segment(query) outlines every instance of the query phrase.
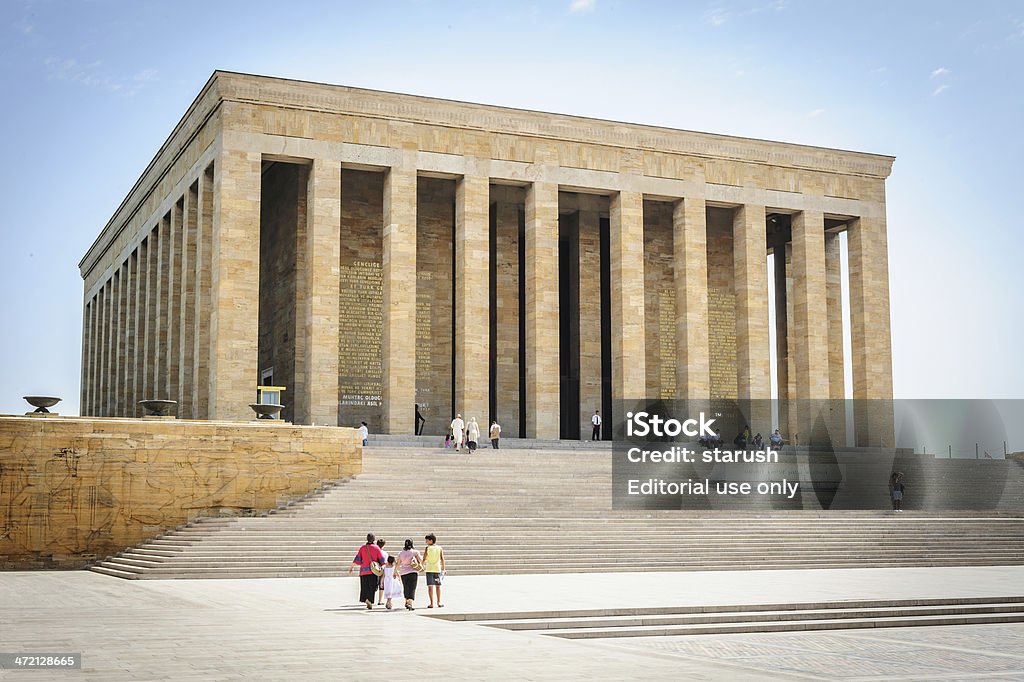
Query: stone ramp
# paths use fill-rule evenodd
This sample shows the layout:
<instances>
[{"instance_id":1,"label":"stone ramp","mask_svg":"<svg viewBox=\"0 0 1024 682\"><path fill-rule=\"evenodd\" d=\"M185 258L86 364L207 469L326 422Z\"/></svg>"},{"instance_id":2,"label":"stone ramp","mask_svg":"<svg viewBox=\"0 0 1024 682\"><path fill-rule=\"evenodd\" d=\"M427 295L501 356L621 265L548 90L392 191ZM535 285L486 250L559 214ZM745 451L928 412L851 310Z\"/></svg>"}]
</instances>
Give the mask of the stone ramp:
<instances>
[{"instance_id":1,"label":"stone ramp","mask_svg":"<svg viewBox=\"0 0 1024 682\"><path fill-rule=\"evenodd\" d=\"M830 601L813 603L768 603L704 606L509 612L458 614L431 613L429 617L447 621L468 622L499 629L539 634L568 639L599 639L610 638L833 630L871 628L1020 623L1024 622L1024 597L991 597Z\"/></svg>"},{"instance_id":2,"label":"stone ramp","mask_svg":"<svg viewBox=\"0 0 1024 682\"><path fill-rule=\"evenodd\" d=\"M437 449L375 447L364 451L364 473L264 517L199 520L97 564L92 570L125 578L328 577L343 575L367 531L389 540L386 549L396 552L407 537L422 549L424 533L436 533L453 574L481 574L937 566L1024 564L1024 517L988 512L905 513L897 516L885 510L887 493L879 484L880 509L843 512L744 509L694 511L612 510L610 453L606 450L482 450L472 455ZM846 473L859 464L844 455ZM957 487L964 478L952 475L948 485Z\"/></svg>"}]
</instances>

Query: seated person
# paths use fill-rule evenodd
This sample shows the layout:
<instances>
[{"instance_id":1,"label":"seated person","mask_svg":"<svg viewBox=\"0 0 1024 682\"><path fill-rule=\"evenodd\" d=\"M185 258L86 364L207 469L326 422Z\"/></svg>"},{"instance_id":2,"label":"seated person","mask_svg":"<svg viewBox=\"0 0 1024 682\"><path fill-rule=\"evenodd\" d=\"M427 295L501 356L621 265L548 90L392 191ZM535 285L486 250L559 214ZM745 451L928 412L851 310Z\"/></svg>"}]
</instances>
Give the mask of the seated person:
<instances>
[{"instance_id":1,"label":"seated person","mask_svg":"<svg viewBox=\"0 0 1024 682\"><path fill-rule=\"evenodd\" d=\"M716 429L716 433L711 436L701 437L699 442L702 447L709 448L713 448L722 446L724 442L721 436L720 429Z\"/></svg>"},{"instance_id":2,"label":"seated person","mask_svg":"<svg viewBox=\"0 0 1024 682\"><path fill-rule=\"evenodd\" d=\"M758 450L764 450L764 441L762 435L759 433L757 433L754 438L753 441L754 448Z\"/></svg>"},{"instance_id":3,"label":"seated person","mask_svg":"<svg viewBox=\"0 0 1024 682\"><path fill-rule=\"evenodd\" d=\"M784 441L780 433L778 427L770 436L770 444L773 446L782 446Z\"/></svg>"}]
</instances>

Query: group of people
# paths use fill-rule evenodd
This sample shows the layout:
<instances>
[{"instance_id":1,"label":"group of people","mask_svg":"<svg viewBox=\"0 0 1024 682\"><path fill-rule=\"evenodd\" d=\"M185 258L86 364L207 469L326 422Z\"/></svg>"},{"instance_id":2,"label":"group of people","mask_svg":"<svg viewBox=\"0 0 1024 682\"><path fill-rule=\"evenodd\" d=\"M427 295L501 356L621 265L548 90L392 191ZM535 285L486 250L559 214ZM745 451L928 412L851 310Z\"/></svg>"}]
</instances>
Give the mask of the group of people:
<instances>
[{"instance_id":1,"label":"group of people","mask_svg":"<svg viewBox=\"0 0 1024 682\"><path fill-rule=\"evenodd\" d=\"M751 431L749 426L745 426L743 430L738 433L733 442L738 449L745 449L749 443L755 450L764 450L765 444L763 437L759 432L751 438ZM702 447L709 448L723 447L724 443L720 429L716 429L715 435L711 436L700 436L699 443ZM785 441L777 427L769 437L769 443L771 447L782 447Z\"/></svg>"},{"instance_id":2,"label":"group of people","mask_svg":"<svg viewBox=\"0 0 1024 682\"><path fill-rule=\"evenodd\" d=\"M462 419L461 414L457 414L450 424L444 443L444 448L454 448L457 452L465 445L471 453L477 449L480 436L480 428L475 417L470 417L468 423ZM499 449L499 443L501 428L496 420L492 420L489 432L492 449Z\"/></svg>"},{"instance_id":3,"label":"group of people","mask_svg":"<svg viewBox=\"0 0 1024 682\"><path fill-rule=\"evenodd\" d=\"M358 566L360 581L359 601L365 605L367 610L373 610L375 595L378 605L385 605L386 609L392 609L392 600L400 597L404 598L405 608L410 611L415 610L414 604L420 571L425 573L429 599L429 608L440 607L445 606L441 601L441 585L447 569L443 550L436 542L436 536L432 533L425 535L426 546L423 554L416 550L411 539L404 540L404 549L395 556L388 553L384 548L387 542L383 539L377 539L373 533L368 533L366 543L359 548L348 570L349 575Z\"/></svg>"}]
</instances>

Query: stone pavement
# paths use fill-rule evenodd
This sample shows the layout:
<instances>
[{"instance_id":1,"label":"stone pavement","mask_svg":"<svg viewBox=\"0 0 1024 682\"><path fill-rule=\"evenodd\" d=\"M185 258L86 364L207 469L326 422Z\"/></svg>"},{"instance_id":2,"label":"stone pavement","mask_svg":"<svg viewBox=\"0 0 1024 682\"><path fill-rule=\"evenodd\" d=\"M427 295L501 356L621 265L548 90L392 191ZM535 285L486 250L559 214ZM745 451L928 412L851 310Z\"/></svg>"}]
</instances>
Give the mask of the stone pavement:
<instances>
[{"instance_id":1,"label":"stone pavement","mask_svg":"<svg viewBox=\"0 0 1024 682\"><path fill-rule=\"evenodd\" d=\"M348 680L402 676L425 680L622 680L905 679L926 680L975 679L1024 680L1024 625L988 625L574 641L427 618L425 587L421 580L417 612L367 610L356 604L357 578L232 580L126 581L84 571L0 573L0 652L81 652L83 669L67 671L0 671L0 679L179 680L303 679ZM1015 596L1024 591L1024 567L972 567L667 573L451 576L444 589L445 613L718 604L744 604L845 599Z\"/></svg>"}]
</instances>

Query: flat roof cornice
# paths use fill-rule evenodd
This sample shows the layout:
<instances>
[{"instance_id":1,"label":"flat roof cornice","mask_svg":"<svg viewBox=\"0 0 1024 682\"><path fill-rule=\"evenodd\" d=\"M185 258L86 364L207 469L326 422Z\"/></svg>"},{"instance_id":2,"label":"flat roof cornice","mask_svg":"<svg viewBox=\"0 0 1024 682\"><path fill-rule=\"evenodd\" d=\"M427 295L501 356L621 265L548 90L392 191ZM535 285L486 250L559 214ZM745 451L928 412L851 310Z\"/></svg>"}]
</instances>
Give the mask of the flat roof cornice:
<instances>
[{"instance_id":1,"label":"flat roof cornice","mask_svg":"<svg viewBox=\"0 0 1024 682\"><path fill-rule=\"evenodd\" d=\"M890 173L895 158L891 156L684 130L482 104L259 75L219 70L214 72L78 264L85 277L156 186L223 102L276 106L291 109L344 114L493 133L660 152L736 162L773 165L790 168L885 179Z\"/></svg>"},{"instance_id":2,"label":"flat roof cornice","mask_svg":"<svg viewBox=\"0 0 1024 682\"><path fill-rule=\"evenodd\" d=\"M333 113L351 113L385 119L481 130L487 132L540 137L552 139L673 153L735 161L742 161L881 178L888 178L895 157L877 154L615 121L563 114L505 107L282 78L217 70L223 99L246 103L265 104Z\"/></svg>"}]
</instances>

